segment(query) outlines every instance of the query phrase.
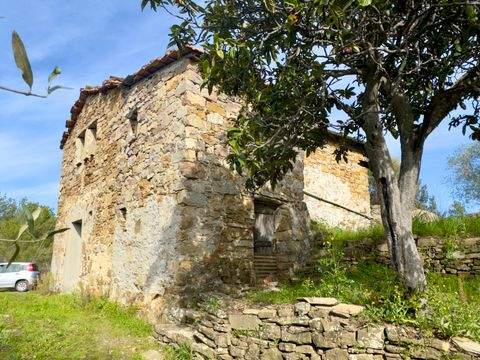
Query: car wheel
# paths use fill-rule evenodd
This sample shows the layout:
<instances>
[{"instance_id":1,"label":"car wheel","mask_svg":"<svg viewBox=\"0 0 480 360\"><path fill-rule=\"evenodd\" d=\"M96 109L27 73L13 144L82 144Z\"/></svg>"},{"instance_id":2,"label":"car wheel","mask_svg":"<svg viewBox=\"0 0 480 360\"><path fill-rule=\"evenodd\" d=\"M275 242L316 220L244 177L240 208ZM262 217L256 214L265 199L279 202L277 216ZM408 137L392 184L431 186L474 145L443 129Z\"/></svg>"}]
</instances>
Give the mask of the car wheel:
<instances>
[{"instance_id":1,"label":"car wheel","mask_svg":"<svg viewBox=\"0 0 480 360\"><path fill-rule=\"evenodd\" d=\"M28 282L25 280L19 280L15 285L15 290L19 292L26 292L28 289Z\"/></svg>"}]
</instances>

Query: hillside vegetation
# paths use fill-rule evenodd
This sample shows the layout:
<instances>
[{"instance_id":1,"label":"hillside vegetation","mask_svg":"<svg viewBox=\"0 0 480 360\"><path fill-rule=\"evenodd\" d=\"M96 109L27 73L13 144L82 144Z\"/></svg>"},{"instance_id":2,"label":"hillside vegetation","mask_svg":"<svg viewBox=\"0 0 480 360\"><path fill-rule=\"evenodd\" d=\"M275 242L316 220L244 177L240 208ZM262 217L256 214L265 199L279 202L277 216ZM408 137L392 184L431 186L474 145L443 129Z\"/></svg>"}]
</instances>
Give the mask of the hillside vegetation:
<instances>
[{"instance_id":1,"label":"hillside vegetation","mask_svg":"<svg viewBox=\"0 0 480 360\"><path fill-rule=\"evenodd\" d=\"M389 266L369 261L362 261L355 263L344 261L344 243L348 240L360 240L368 237L380 239L383 231L380 226L356 232L329 228L317 223L313 225L314 234L323 241L325 253L310 271L298 274L297 279L280 285L279 291L267 291L263 290L253 291L248 295L249 300L260 303L293 303L300 297L318 296L323 297L335 297L344 302L366 305L366 317L371 321L382 321L403 324L410 324L441 337L466 336L480 342L480 276L474 275L466 277L427 272L428 289L425 295L428 305L426 312L422 307L422 298L408 296L407 290L399 283L394 271ZM474 236L480 234L480 218L445 218L431 223L423 223L416 219L415 231L423 236Z\"/></svg>"},{"instance_id":2,"label":"hillside vegetation","mask_svg":"<svg viewBox=\"0 0 480 360\"><path fill-rule=\"evenodd\" d=\"M15 249L12 243L4 240L15 239L21 226L25 223L25 218L23 210L25 208L32 212L38 207L42 208L39 218L35 223L35 229L39 234L43 234L54 229L56 220L55 215L51 209L40 204L29 201L25 199L18 202L8 198L0 194L0 262L9 260ZM39 266L41 271L45 272L49 270L51 260L53 239L49 238L39 246L39 243L21 243L20 252L17 257L17 261L31 261L36 262ZM26 231L19 240L33 240L32 235Z\"/></svg>"},{"instance_id":3,"label":"hillside vegetation","mask_svg":"<svg viewBox=\"0 0 480 360\"><path fill-rule=\"evenodd\" d=\"M450 216L440 217L432 221L426 221L419 217L413 219L413 223L412 230L415 235L422 237L430 236L442 238L459 238L476 237L480 236L480 216L471 216L466 215L462 216ZM347 241L360 240L367 238L371 238L377 240L383 239L384 231L381 224L376 224L368 228L355 231L329 227L319 222L312 222L312 228L313 232L322 236L326 235L330 236L331 240L339 242Z\"/></svg>"}]
</instances>

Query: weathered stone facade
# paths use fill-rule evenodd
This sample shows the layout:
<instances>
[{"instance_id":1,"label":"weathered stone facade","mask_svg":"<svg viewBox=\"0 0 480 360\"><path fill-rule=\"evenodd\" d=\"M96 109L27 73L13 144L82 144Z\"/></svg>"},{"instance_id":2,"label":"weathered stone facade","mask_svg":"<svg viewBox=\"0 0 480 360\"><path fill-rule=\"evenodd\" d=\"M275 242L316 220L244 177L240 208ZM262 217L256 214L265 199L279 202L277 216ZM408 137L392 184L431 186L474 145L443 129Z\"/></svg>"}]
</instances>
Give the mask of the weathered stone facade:
<instances>
[{"instance_id":1,"label":"weathered stone facade","mask_svg":"<svg viewBox=\"0 0 480 360\"><path fill-rule=\"evenodd\" d=\"M228 304L229 309L208 309L190 312L189 319L192 325L159 325L155 328L158 341L175 345L188 344L192 350L203 358L211 359L284 360L383 360L406 359L478 359L480 355L480 344L465 338L454 338L449 341L423 337L420 331L410 327L390 324L370 323L361 318L363 307L358 305L339 303L335 298L304 298L294 305L285 304L258 308L250 308Z\"/></svg>"},{"instance_id":2,"label":"weathered stone facade","mask_svg":"<svg viewBox=\"0 0 480 360\"><path fill-rule=\"evenodd\" d=\"M303 197L303 161L298 161L293 171L274 192L267 187L253 195L244 190L244 179L231 171L226 160L228 149L225 142L228 125L237 115L240 108L239 102L224 95L200 89L202 80L197 71L193 52L182 56L173 52L147 65L134 75L125 79L111 78L100 87L83 89L79 100L72 109L72 118L67 123L68 130L61 141L64 152L58 211L58 227L71 227L69 231L55 236L52 270L57 288L64 291L80 289L95 294L102 294L119 301L140 304L153 319L172 304L187 306L204 289L224 289L229 284L252 283L258 274L256 267L283 274L298 267L305 261L309 251L309 216ZM265 259L272 260L265 266Z\"/></svg>"},{"instance_id":3,"label":"weathered stone facade","mask_svg":"<svg viewBox=\"0 0 480 360\"><path fill-rule=\"evenodd\" d=\"M314 198L305 194L305 199L311 219L322 221L331 226L354 229L363 228L369 226L371 222L368 218L371 216L368 169L363 164L368 161L360 146L353 145L347 156L348 162L343 161L337 162L333 153L336 145L331 142L322 148L304 159L304 171L305 191L316 196L355 211L356 213Z\"/></svg>"}]
</instances>

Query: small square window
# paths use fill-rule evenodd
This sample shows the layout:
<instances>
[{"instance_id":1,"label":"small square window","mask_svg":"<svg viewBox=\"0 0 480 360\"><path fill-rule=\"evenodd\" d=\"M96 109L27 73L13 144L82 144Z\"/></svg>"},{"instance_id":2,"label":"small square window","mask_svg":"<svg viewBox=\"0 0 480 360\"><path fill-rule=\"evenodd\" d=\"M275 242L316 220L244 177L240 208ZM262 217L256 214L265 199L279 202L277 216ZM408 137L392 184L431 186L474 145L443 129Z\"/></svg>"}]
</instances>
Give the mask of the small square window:
<instances>
[{"instance_id":1,"label":"small square window","mask_svg":"<svg viewBox=\"0 0 480 360\"><path fill-rule=\"evenodd\" d=\"M119 207L119 212L122 220L126 220L127 216L127 211L126 207L121 207L120 209Z\"/></svg>"},{"instance_id":2,"label":"small square window","mask_svg":"<svg viewBox=\"0 0 480 360\"><path fill-rule=\"evenodd\" d=\"M79 238L83 237L82 236L82 230L83 224L82 220L78 220L73 222L72 223L73 227Z\"/></svg>"},{"instance_id":3,"label":"small square window","mask_svg":"<svg viewBox=\"0 0 480 360\"><path fill-rule=\"evenodd\" d=\"M76 161L77 165L83 164L82 163L84 159L85 137L85 131L84 131L80 133L76 139Z\"/></svg>"},{"instance_id":4,"label":"small square window","mask_svg":"<svg viewBox=\"0 0 480 360\"><path fill-rule=\"evenodd\" d=\"M96 121L89 125L90 126L86 129L85 142L85 157L87 157L94 154L96 148L97 142L97 123Z\"/></svg>"},{"instance_id":5,"label":"small square window","mask_svg":"<svg viewBox=\"0 0 480 360\"><path fill-rule=\"evenodd\" d=\"M131 135L132 133L135 137L137 135L138 129L138 112L137 108L133 108L127 115L127 119L129 120L130 129Z\"/></svg>"}]
</instances>

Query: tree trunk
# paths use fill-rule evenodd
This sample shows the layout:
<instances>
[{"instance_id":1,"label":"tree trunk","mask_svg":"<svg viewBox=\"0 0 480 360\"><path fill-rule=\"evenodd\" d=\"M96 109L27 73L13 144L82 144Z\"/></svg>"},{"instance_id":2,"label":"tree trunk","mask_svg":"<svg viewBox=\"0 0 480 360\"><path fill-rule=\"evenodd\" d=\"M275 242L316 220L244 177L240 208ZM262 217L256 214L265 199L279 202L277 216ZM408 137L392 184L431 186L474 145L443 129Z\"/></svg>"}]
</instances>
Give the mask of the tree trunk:
<instances>
[{"instance_id":1,"label":"tree trunk","mask_svg":"<svg viewBox=\"0 0 480 360\"><path fill-rule=\"evenodd\" d=\"M412 205L401 202L401 197L414 198L416 191L416 186L399 186L397 182L393 181L389 181L387 177L382 176L376 179L377 185L380 192L381 201L382 219L389 248L390 256L392 264L407 287L413 291L423 291L426 286L426 281L422 262L412 234Z\"/></svg>"},{"instance_id":2,"label":"tree trunk","mask_svg":"<svg viewBox=\"0 0 480 360\"><path fill-rule=\"evenodd\" d=\"M378 91L379 83L371 83L366 86L364 101L364 123L363 128L367 136L366 151L377 186L381 201L382 220L384 227L389 249L391 261L400 278L411 291L415 292L424 290L426 286L426 280L422 262L412 234L412 213L417 188L422 148L415 150L414 146L405 146L414 143L413 141L402 142L402 161L400 175L395 174L390 155L383 133L383 128L379 118Z\"/></svg>"}]
</instances>

